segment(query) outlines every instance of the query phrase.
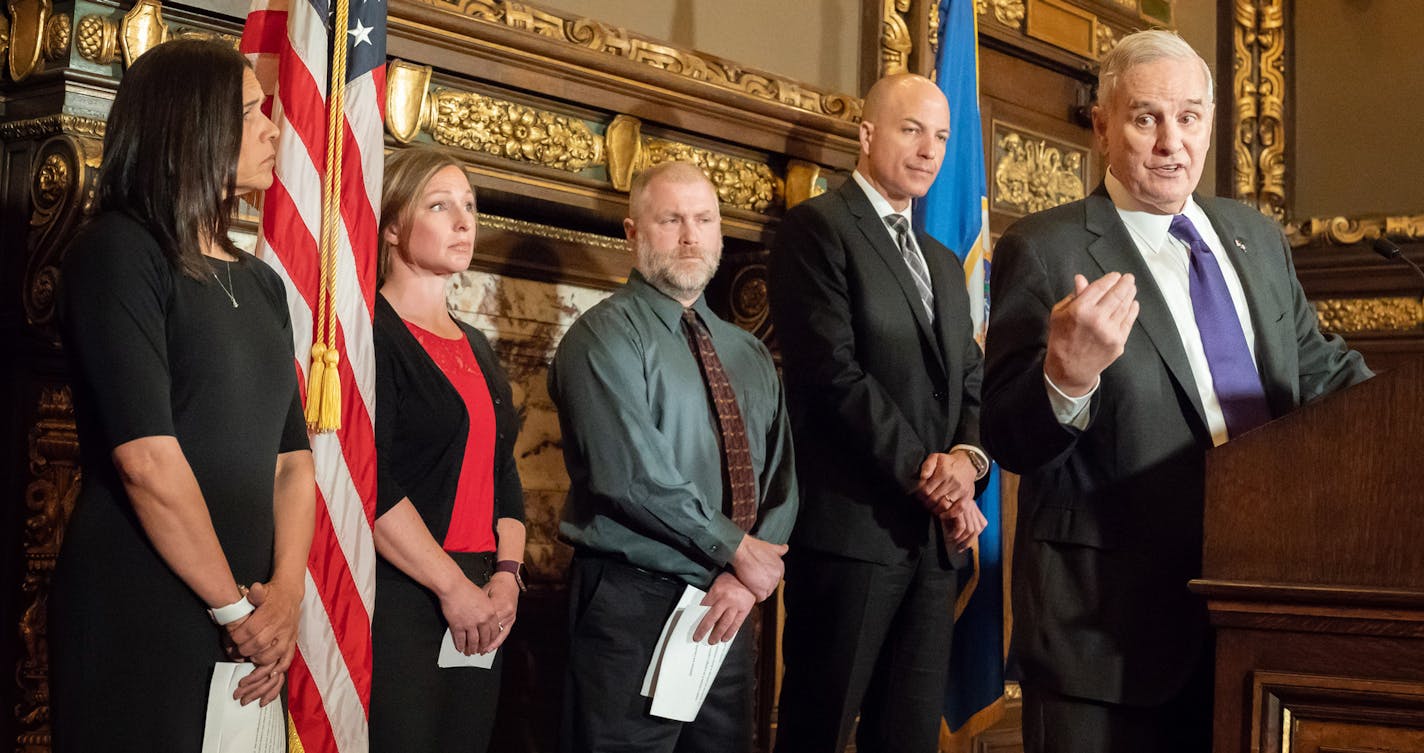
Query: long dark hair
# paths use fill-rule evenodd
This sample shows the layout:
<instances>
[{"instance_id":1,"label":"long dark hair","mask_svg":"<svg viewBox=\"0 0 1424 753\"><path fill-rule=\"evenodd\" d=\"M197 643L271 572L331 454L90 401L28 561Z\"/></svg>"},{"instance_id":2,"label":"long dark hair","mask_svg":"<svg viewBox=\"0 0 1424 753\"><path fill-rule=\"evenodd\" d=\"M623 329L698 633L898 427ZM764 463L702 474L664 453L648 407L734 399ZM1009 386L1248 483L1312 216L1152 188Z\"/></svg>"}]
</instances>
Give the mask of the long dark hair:
<instances>
[{"instance_id":1,"label":"long dark hair","mask_svg":"<svg viewBox=\"0 0 1424 753\"><path fill-rule=\"evenodd\" d=\"M130 215L149 230L172 265L190 277L205 279L211 272L201 253L204 239L239 257L238 251L227 235L235 203L236 166L242 142L242 89L247 60L227 44L205 40L183 39L160 44L142 54L125 73L110 111L101 166L97 178L96 199L98 210L117 210Z\"/></svg>"}]
</instances>

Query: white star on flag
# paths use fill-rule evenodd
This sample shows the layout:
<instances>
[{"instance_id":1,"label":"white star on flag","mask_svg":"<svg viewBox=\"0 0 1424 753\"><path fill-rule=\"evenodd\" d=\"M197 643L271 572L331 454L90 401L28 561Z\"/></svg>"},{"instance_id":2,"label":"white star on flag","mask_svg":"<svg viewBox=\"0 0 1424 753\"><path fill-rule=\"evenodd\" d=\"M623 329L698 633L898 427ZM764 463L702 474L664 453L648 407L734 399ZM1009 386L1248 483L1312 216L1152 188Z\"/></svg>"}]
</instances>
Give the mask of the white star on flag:
<instances>
[{"instance_id":1,"label":"white star on flag","mask_svg":"<svg viewBox=\"0 0 1424 753\"><path fill-rule=\"evenodd\" d=\"M353 45L353 49L364 43L371 44L370 35L375 27L364 27L359 19L358 19L354 28L348 30L348 34L356 40Z\"/></svg>"}]
</instances>

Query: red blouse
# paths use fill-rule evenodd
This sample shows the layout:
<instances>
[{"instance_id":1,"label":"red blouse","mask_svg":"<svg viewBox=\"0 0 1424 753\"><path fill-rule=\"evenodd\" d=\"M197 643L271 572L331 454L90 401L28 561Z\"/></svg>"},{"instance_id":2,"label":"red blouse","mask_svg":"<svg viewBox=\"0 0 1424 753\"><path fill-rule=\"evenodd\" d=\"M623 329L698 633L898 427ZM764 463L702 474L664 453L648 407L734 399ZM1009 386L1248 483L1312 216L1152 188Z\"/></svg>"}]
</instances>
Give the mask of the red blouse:
<instances>
[{"instance_id":1,"label":"red blouse","mask_svg":"<svg viewBox=\"0 0 1424 753\"><path fill-rule=\"evenodd\" d=\"M448 532L442 546L448 552L493 552L496 548L493 517L494 505L494 456L496 429L494 409L488 386L468 341L463 335L455 339L447 339L406 321L407 328L460 395L469 417L469 429Z\"/></svg>"}]
</instances>

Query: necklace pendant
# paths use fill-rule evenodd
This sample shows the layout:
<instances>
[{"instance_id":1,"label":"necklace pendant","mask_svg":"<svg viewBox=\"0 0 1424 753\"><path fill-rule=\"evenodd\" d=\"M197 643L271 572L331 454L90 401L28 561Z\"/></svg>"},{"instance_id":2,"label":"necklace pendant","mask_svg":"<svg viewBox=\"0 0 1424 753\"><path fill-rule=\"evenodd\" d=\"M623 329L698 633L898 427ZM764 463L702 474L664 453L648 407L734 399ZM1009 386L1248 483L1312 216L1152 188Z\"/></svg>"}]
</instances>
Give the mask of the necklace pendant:
<instances>
[{"instance_id":1,"label":"necklace pendant","mask_svg":"<svg viewBox=\"0 0 1424 753\"><path fill-rule=\"evenodd\" d=\"M239 308L239 304L236 300L232 300L232 307L235 309Z\"/></svg>"}]
</instances>

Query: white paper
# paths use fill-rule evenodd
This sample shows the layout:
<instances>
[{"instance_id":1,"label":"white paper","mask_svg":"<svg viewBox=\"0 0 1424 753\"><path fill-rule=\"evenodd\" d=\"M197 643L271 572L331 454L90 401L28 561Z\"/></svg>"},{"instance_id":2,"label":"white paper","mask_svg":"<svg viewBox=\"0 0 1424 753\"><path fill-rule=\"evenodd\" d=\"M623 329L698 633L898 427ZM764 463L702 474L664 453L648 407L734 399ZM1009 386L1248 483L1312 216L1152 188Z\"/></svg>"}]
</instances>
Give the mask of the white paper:
<instances>
[{"instance_id":1,"label":"white paper","mask_svg":"<svg viewBox=\"0 0 1424 753\"><path fill-rule=\"evenodd\" d=\"M465 655L456 649L451 631L447 628L444 634L438 660L438 666L442 668L461 667L471 667L488 669L492 666L497 650L484 654Z\"/></svg>"},{"instance_id":2,"label":"white paper","mask_svg":"<svg viewBox=\"0 0 1424 753\"><path fill-rule=\"evenodd\" d=\"M641 695L645 697L652 697L659 665L661 661L670 631L682 610L691 605L698 605L707 593L689 585L685 589L668 620L665 624L658 639L653 656L647 669L641 691Z\"/></svg>"},{"instance_id":3,"label":"white paper","mask_svg":"<svg viewBox=\"0 0 1424 753\"><path fill-rule=\"evenodd\" d=\"M275 700L264 707L256 700L244 706L232 697L239 682L254 670L255 665L250 663L216 662L209 690L202 753L284 753L286 749L286 729L281 704Z\"/></svg>"},{"instance_id":4,"label":"white paper","mask_svg":"<svg viewBox=\"0 0 1424 753\"><path fill-rule=\"evenodd\" d=\"M652 697L651 714L683 722L693 721L706 697L731 646L733 636L715 645L702 641L694 641L692 636L710 608L700 604L706 593L689 585L665 626L644 684L644 694Z\"/></svg>"}]
</instances>

